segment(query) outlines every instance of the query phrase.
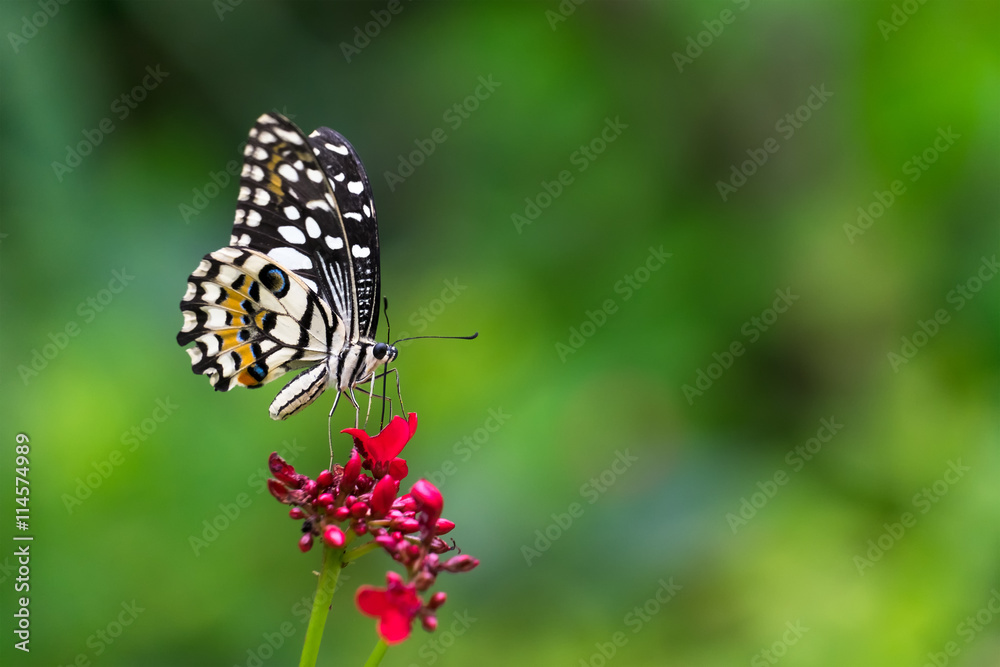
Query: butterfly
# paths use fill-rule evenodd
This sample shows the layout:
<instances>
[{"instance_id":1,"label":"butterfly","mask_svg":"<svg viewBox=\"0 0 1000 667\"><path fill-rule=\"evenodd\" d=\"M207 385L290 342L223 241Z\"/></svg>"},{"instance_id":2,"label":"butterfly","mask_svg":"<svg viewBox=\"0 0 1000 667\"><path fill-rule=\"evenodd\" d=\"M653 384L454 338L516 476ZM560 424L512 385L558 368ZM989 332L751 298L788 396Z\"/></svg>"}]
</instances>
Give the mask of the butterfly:
<instances>
[{"instance_id":1,"label":"butterfly","mask_svg":"<svg viewBox=\"0 0 1000 667\"><path fill-rule=\"evenodd\" d=\"M236 213L229 245L205 256L190 277L180 305L184 320L176 341L182 346L194 343L188 350L194 373L206 375L216 391L227 391L236 386L258 388L290 371L306 369L280 390L268 409L272 419L283 420L314 402L330 386L337 391L330 416L344 393L358 412L353 388L373 380L379 368L398 357L395 346L374 340L379 319L380 275L378 229L372 191L361 160L349 142L337 132L322 126L307 137L288 119L276 112L259 116L245 146Z\"/></svg>"}]
</instances>

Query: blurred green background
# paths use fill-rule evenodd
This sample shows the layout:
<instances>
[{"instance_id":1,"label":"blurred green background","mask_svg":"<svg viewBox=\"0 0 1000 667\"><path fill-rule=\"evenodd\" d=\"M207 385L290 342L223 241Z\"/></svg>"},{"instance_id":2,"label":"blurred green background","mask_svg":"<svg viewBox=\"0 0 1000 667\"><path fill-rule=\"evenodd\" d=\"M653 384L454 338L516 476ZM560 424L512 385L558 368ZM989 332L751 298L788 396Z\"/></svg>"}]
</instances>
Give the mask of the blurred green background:
<instances>
[{"instance_id":1,"label":"blurred green background","mask_svg":"<svg viewBox=\"0 0 1000 667\"><path fill-rule=\"evenodd\" d=\"M174 341L187 276L204 254L227 244L238 185L224 173L258 114L277 109L307 131L326 124L347 136L365 161L380 214L383 287L396 335L482 333L478 342L404 342L398 362L406 407L420 415L420 430L406 452L412 474L439 482L460 547L483 560L478 571L438 579L449 595L436 635L421 631L387 654L384 666L474 665L1000 665L1000 453L998 449L998 232L1000 157L1000 11L996 2L488 2L42 1L0 3L5 35L0 74L3 489L3 663L20 665L296 665L320 553L296 550L298 527L262 489L267 454L283 450L300 470L314 475L326 465L326 394L316 406L282 424L266 416L281 381L256 392L214 393ZM13 445L19 431L31 437L31 654L13 650ZM375 641L374 623L352 607L357 585L383 582L388 560L376 555L347 570L324 637L321 665L360 665ZM334 427L354 421L342 404ZM351 443L336 440L341 461Z\"/></svg>"}]
</instances>

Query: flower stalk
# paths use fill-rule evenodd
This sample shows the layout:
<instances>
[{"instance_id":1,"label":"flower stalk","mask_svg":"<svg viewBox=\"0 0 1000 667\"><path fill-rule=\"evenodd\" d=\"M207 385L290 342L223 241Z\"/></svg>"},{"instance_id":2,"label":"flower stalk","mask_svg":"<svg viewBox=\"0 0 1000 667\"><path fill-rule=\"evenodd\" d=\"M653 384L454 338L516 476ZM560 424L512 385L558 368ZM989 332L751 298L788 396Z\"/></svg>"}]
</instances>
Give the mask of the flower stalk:
<instances>
[{"instance_id":1,"label":"flower stalk","mask_svg":"<svg viewBox=\"0 0 1000 667\"><path fill-rule=\"evenodd\" d=\"M315 667L326 621L332 602L342 564L343 549L335 549L325 546L324 551L323 567L320 576L307 630L299 667Z\"/></svg>"}]
</instances>

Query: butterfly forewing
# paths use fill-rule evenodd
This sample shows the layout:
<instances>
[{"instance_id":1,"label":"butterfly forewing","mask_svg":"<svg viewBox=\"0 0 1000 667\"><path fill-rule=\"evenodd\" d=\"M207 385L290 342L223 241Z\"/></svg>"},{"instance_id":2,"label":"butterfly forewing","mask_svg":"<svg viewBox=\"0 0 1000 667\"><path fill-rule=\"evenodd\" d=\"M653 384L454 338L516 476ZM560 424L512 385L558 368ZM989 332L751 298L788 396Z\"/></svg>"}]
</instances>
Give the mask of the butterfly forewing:
<instances>
[{"instance_id":1,"label":"butterfly forewing","mask_svg":"<svg viewBox=\"0 0 1000 667\"><path fill-rule=\"evenodd\" d=\"M374 202L369 181L360 158L350 143L340 133L322 126L310 134L308 139L332 187L347 237L350 241L349 247L354 276L354 295L356 293L359 335L374 339L378 323L380 292L380 263L377 221Z\"/></svg>"},{"instance_id":2,"label":"butterfly forewing","mask_svg":"<svg viewBox=\"0 0 1000 667\"><path fill-rule=\"evenodd\" d=\"M309 142L294 124L278 114L263 114L251 130L244 152L244 162L232 235L232 245L250 247L270 257L279 265L296 273L311 288L332 304L349 329L353 329L352 268L347 236L330 183Z\"/></svg>"}]
</instances>

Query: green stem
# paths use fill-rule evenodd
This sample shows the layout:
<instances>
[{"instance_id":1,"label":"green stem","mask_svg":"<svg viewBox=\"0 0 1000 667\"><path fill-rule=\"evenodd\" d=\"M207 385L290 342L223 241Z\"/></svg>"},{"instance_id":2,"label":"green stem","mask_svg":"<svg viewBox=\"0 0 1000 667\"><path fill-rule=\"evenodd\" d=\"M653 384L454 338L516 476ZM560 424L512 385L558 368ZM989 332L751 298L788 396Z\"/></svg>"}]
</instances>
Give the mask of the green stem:
<instances>
[{"instance_id":1,"label":"green stem","mask_svg":"<svg viewBox=\"0 0 1000 667\"><path fill-rule=\"evenodd\" d=\"M299 667L315 667L323 632L342 564L343 549L333 549L324 545L323 567L320 577L307 630Z\"/></svg>"},{"instance_id":2,"label":"green stem","mask_svg":"<svg viewBox=\"0 0 1000 667\"><path fill-rule=\"evenodd\" d=\"M381 661L387 650L387 645L385 641L380 638L365 664L364 667L377 667L380 665Z\"/></svg>"},{"instance_id":3,"label":"green stem","mask_svg":"<svg viewBox=\"0 0 1000 667\"><path fill-rule=\"evenodd\" d=\"M355 560L368 553L380 547L380 545L373 541L371 541L353 549L345 554L343 561L345 564Z\"/></svg>"}]
</instances>

